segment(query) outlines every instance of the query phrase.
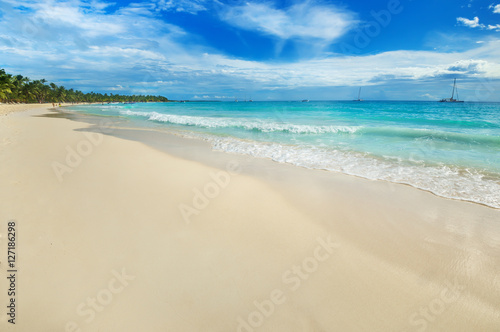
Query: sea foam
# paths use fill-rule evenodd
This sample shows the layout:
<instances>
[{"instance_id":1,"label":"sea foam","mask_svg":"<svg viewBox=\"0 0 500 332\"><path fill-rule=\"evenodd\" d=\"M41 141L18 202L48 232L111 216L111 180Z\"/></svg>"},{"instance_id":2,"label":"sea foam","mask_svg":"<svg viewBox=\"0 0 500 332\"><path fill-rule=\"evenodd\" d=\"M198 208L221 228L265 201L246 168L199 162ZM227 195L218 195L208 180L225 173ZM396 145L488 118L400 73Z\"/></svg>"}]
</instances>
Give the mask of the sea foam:
<instances>
[{"instance_id":1,"label":"sea foam","mask_svg":"<svg viewBox=\"0 0 500 332\"><path fill-rule=\"evenodd\" d=\"M332 126L300 125L287 123L269 122L262 120L251 120L228 118L220 118L192 116L168 114L163 114L155 112L139 112L126 110L119 112L124 115L146 117L148 120L180 125L201 127L202 128L242 128L246 130L253 130L263 132L281 132L299 134L314 134L337 133L354 133L362 127L354 126Z\"/></svg>"},{"instance_id":2,"label":"sea foam","mask_svg":"<svg viewBox=\"0 0 500 332\"><path fill-rule=\"evenodd\" d=\"M422 165L421 161L413 163L395 162L369 156L365 154L314 147L308 147L239 140L234 138L204 137L211 142L213 149L230 153L245 154L261 158L269 158L277 162L291 164L312 169L319 169L338 172L374 180L382 180L410 185L414 187L428 191L443 197L474 202L490 206L496 208L500 208L500 182L488 178L483 174L475 170L465 169L443 165L431 166Z\"/></svg>"}]
</instances>

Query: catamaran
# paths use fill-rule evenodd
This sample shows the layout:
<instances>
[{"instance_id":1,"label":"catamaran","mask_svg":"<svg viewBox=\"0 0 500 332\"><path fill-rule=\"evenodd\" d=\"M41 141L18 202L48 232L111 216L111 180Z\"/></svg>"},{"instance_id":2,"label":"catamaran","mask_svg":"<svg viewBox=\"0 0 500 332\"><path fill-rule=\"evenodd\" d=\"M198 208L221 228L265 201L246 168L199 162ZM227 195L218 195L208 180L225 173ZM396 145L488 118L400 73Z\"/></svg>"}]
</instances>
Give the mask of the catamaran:
<instances>
[{"instance_id":1,"label":"catamaran","mask_svg":"<svg viewBox=\"0 0 500 332\"><path fill-rule=\"evenodd\" d=\"M352 101L363 101L363 99L360 99L361 88L360 86L358 93L358 98Z\"/></svg>"},{"instance_id":2,"label":"catamaran","mask_svg":"<svg viewBox=\"0 0 500 332\"><path fill-rule=\"evenodd\" d=\"M456 102L463 103L464 101L459 100L458 91L458 89L456 87L456 77L454 80L454 84L452 92L452 94L451 98L445 98L438 101L440 102ZM456 90L457 99L454 99L454 96Z\"/></svg>"}]
</instances>

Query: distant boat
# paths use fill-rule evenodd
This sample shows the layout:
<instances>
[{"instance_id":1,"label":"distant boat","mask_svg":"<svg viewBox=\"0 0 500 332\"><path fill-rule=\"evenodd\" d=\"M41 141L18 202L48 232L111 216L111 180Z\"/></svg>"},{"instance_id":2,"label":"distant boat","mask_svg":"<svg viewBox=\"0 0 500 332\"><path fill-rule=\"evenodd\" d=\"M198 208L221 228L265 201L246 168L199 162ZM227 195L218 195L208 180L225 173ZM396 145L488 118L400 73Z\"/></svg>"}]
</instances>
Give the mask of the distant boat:
<instances>
[{"instance_id":1,"label":"distant boat","mask_svg":"<svg viewBox=\"0 0 500 332\"><path fill-rule=\"evenodd\" d=\"M458 89L456 87L456 77L454 80L454 84L452 92L452 94L451 98L445 98L438 101L440 102L454 102L463 103L464 101L459 100L458 93ZM454 99L455 92L456 90L457 99Z\"/></svg>"},{"instance_id":2,"label":"distant boat","mask_svg":"<svg viewBox=\"0 0 500 332\"><path fill-rule=\"evenodd\" d=\"M363 99L360 99L361 88L360 86L358 93L358 98L352 101L363 101Z\"/></svg>"},{"instance_id":3,"label":"distant boat","mask_svg":"<svg viewBox=\"0 0 500 332\"><path fill-rule=\"evenodd\" d=\"M301 101L303 102L309 102L309 100L308 99L304 99L304 100Z\"/></svg>"}]
</instances>

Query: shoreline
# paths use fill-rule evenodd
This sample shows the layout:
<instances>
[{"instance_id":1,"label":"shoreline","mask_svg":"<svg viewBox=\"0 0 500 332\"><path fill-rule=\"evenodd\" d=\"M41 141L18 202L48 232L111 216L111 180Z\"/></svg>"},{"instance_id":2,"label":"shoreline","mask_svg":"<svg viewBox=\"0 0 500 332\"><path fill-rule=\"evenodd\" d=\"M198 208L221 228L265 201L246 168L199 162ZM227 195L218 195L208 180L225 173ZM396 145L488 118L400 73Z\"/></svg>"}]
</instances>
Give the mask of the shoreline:
<instances>
[{"instance_id":1,"label":"shoreline","mask_svg":"<svg viewBox=\"0 0 500 332\"><path fill-rule=\"evenodd\" d=\"M498 283L500 245L499 210L472 203L442 198L407 185L368 180L342 174L308 169L261 159L212 151L207 145L184 138L112 128L108 123L90 124L62 118L56 113L38 109L2 117L0 178L9 189L2 193L1 220L17 219L22 226L19 245L22 250L23 283L19 302L24 304L17 328L61 331L72 321L84 330L159 331L166 328L189 331L304 331L327 330L364 331L472 330L493 331L498 327L500 310L495 304L500 294ZM129 276L102 311L94 311L95 316L75 314L75 309L81 305L90 312L85 299L104 294L109 281L118 280L123 268ZM45 305L41 310L37 299L43 299Z\"/></svg>"},{"instance_id":2,"label":"shoreline","mask_svg":"<svg viewBox=\"0 0 500 332\"><path fill-rule=\"evenodd\" d=\"M179 157L218 167L222 167L221 165L213 164L212 159L209 155L214 153L219 155L224 159L224 155L236 156L234 158L250 158L268 161L282 165L301 168L317 172L322 171L332 174L351 177L368 181L375 181L386 182L391 184L407 186L433 195L440 198L445 199L475 204L500 211L500 206L486 203L477 199L448 196L440 194L429 188L420 187L415 184L411 183L385 179L374 179L361 175L348 173L336 170L319 168L312 168L291 163L277 161L269 157L255 156L251 156L246 154L217 150L213 150L209 139L189 133L185 134L181 132L169 132L168 128L162 128L135 126L128 118L102 115L113 123L114 129L113 136L140 142L170 154L173 154ZM70 110L59 109L63 112L60 117L86 122L95 126L102 120L100 115L80 113ZM182 150L169 148L169 146L162 146L162 142L171 140L180 145L187 144L194 147L198 147L197 154L201 154L201 158L193 153L188 153ZM254 176L259 175L254 172L249 174ZM198 149L208 150L202 152ZM133 126L127 126L130 122Z\"/></svg>"}]
</instances>

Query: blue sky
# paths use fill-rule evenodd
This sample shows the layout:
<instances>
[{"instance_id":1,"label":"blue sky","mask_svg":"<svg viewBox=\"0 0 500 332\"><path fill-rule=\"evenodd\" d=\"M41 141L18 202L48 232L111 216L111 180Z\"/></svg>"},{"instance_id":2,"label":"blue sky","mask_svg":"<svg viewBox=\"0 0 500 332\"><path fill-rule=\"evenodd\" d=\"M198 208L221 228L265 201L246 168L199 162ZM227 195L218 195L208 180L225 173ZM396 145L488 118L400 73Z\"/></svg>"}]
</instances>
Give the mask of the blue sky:
<instances>
[{"instance_id":1,"label":"blue sky","mask_svg":"<svg viewBox=\"0 0 500 332\"><path fill-rule=\"evenodd\" d=\"M500 0L387 0L357 1L295 0L291 1L187 0L120 1L80 0L60 1L0 0L0 66L8 72L27 76L33 79L45 78L50 81L87 92L91 91L130 94L161 94L171 99L226 100L251 98L255 100L354 99L360 86L363 99L435 100L450 96L453 77L458 79L460 98L465 100L500 101Z\"/></svg>"}]
</instances>

